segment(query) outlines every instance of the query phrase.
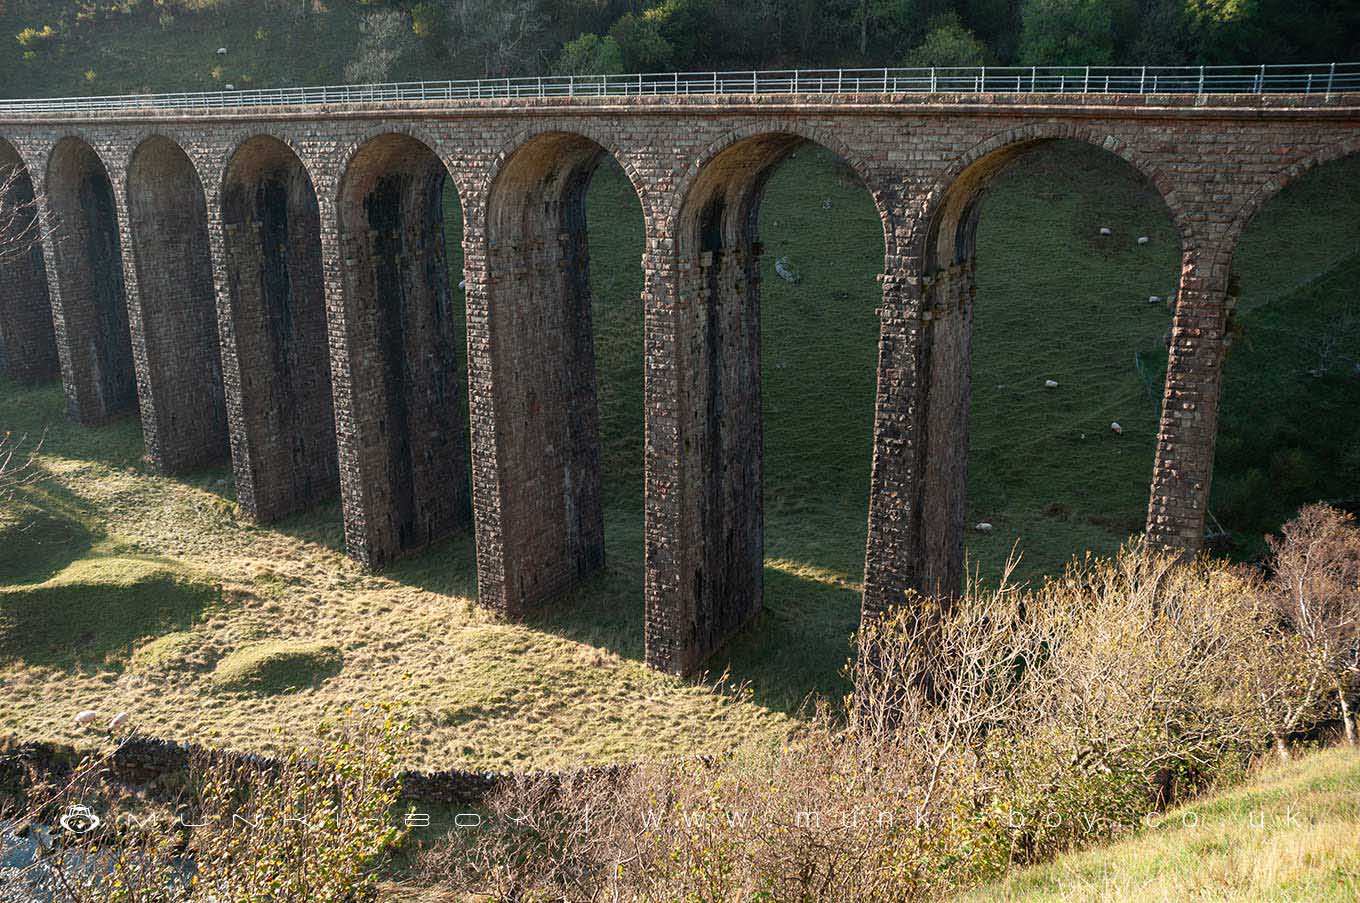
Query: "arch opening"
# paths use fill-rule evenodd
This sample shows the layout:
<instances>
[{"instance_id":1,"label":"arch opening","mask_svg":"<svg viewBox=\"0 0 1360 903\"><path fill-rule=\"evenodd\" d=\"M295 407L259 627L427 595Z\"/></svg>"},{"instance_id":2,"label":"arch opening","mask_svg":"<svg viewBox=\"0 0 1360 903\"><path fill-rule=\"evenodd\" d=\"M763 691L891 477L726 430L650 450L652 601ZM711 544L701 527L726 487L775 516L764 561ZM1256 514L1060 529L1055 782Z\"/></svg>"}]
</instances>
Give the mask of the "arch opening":
<instances>
[{"instance_id":1,"label":"arch opening","mask_svg":"<svg viewBox=\"0 0 1360 903\"><path fill-rule=\"evenodd\" d=\"M250 518L263 523L309 507L335 494L339 481L317 197L303 164L288 145L271 136L256 136L238 147L227 166L222 193L222 220L229 310L223 315L223 357L226 391L232 427L232 455L239 503Z\"/></svg>"},{"instance_id":2,"label":"arch opening","mask_svg":"<svg viewBox=\"0 0 1360 903\"><path fill-rule=\"evenodd\" d=\"M1210 488L1206 544L1210 549L1242 559L1256 559L1266 552L1264 536L1278 531L1304 504L1325 502L1360 515L1360 303L1353 289L1360 277L1360 155L1352 154L1306 170L1259 206L1241 232L1231 260L1229 342L1222 365L1213 476Z\"/></svg>"},{"instance_id":3,"label":"arch opening","mask_svg":"<svg viewBox=\"0 0 1360 903\"><path fill-rule=\"evenodd\" d=\"M349 330L352 434L344 439L354 443L363 483L348 496L365 498L362 523L347 515L350 549L369 565L379 565L468 525L471 518L467 429L459 350L461 311L456 310L447 257L446 203L453 194L446 167L428 146L404 134L388 134L372 139L357 151L348 166L340 191L339 220L346 312L354 326Z\"/></svg>"},{"instance_id":4,"label":"arch opening","mask_svg":"<svg viewBox=\"0 0 1360 903\"><path fill-rule=\"evenodd\" d=\"M1068 558L1084 549L1107 554L1144 528L1163 397L1171 317L1178 286L1182 243L1165 200L1142 173L1117 154L1082 139L1043 138L1010 144L976 160L948 187L932 217L923 250L925 334L925 436L921 503L922 575L926 590L948 596L962 589L966 564L994 580L1016 544L1023 556L1014 576L1027 580L1061 572Z\"/></svg>"},{"instance_id":5,"label":"arch opening","mask_svg":"<svg viewBox=\"0 0 1360 903\"><path fill-rule=\"evenodd\" d=\"M718 152L697 173L679 208L677 228L677 293L680 388L681 480L688 489L680 519L694 545L679 577L687 607L678 660L663 665L690 672L762 609L773 586L784 616L816 632L844 636L856 624L860 600L853 587L863 573L881 291L875 280L884 263L883 213L856 172L834 152L802 135L774 131L742 139ZM790 652L762 653L767 689L802 698L809 672L780 657L826 660L829 672L811 675L822 686L833 680L843 650L794 640ZM749 651L733 649L738 664Z\"/></svg>"},{"instance_id":6,"label":"arch opening","mask_svg":"<svg viewBox=\"0 0 1360 903\"><path fill-rule=\"evenodd\" d=\"M0 138L0 373L22 382L35 382L50 379L59 373L59 365L33 181L21 157L12 144Z\"/></svg>"},{"instance_id":7,"label":"arch opening","mask_svg":"<svg viewBox=\"0 0 1360 903\"><path fill-rule=\"evenodd\" d=\"M54 222L60 329L67 347L68 369L64 374L69 414L82 423L95 424L127 412L138 404L123 268L116 199L106 168L92 147L80 138L68 137L57 143L49 160L46 187L48 207Z\"/></svg>"},{"instance_id":8,"label":"arch opening","mask_svg":"<svg viewBox=\"0 0 1360 903\"><path fill-rule=\"evenodd\" d=\"M144 349L144 382L149 398L143 398L143 418L149 456L164 472L176 472L222 461L227 456L229 445L205 197L196 168L181 148L170 139L156 135L139 146L131 158L127 175L128 215L136 268L135 312L140 318L140 333Z\"/></svg>"},{"instance_id":9,"label":"arch opening","mask_svg":"<svg viewBox=\"0 0 1360 903\"><path fill-rule=\"evenodd\" d=\"M503 608L511 613L527 610L562 592L605 566L605 543L601 469L600 412L586 198L595 173L609 151L585 136L555 132L537 135L515 150L498 172L489 192L487 211L486 304L490 342L489 374L494 398L504 571Z\"/></svg>"}]
</instances>

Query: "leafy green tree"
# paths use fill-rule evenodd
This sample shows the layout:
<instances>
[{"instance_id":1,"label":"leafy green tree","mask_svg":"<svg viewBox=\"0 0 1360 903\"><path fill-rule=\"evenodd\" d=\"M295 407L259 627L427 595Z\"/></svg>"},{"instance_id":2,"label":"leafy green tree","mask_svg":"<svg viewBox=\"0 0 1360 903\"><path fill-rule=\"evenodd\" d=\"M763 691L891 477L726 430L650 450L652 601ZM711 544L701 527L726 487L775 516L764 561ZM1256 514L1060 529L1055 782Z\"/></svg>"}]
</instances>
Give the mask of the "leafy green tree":
<instances>
[{"instance_id":1,"label":"leafy green tree","mask_svg":"<svg viewBox=\"0 0 1360 903\"><path fill-rule=\"evenodd\" d=\"M970 31L964 27L956 13L934 18L924 40L907 54L902 65L909 67L967 67L984 65L988 62L989 54L984 44Z\"/></svg>"},{"instance_id":2,"label":"leafy green tree","mask_svg":"<svg viewBox=\"0 0 1360 903\"><path fill-rule=\"evenodd\" d=\"M624 70L629 72L662 71L673 67L674 49L662 34L662 24L659 17L650 17L628 13L619 18L609 30L609 37L615 41L620 50Z\"/></svg>"},{"instance_id":3,"label":"leafy green tree","mask_svg":"<svg viewBox=\"0 0 1360 903\"><path fill-rule=\"evenodd\" d=\"M1109 0L1026 0L1022 14L1019 61L1023 65L1109 65L1115 62L1115 7Z\"/></svg>"},{"instance_id":4,"label":"leafy green tree","mask_svg":"<svg viewBox=\"0 0 1360 903\"><path fill-rule=\"evenodd\" d=\"M613 37L586 33L565 44L554 66L556 73L567 75L597 75L618 74L625 71L622 52L618 43Z\"/></svg>"}]
</instances>

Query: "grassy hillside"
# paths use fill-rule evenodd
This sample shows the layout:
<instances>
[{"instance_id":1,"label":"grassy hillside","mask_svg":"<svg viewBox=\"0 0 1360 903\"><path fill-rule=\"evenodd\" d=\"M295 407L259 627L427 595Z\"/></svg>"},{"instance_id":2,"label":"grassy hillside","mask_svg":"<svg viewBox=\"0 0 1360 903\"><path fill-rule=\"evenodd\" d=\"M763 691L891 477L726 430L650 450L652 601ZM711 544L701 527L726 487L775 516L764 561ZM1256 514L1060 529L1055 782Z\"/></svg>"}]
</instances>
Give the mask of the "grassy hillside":
<instances>
[{"instance_id":1,"label":"grassy hillside","mask_svg":"<svg viewBox=\"0 0 1360 903\"><path fill-rule=\"evenodd\" d=\"M1340 903L1360 898L1360 757L1352 749L1333 749L1266 773L1242 788L1202 799L1149 822L1151 826L1133 839L1057 859L1052 863L1018 872L1000 882L959 898L960 903L1140 903L1193 900L1220 903L1258 903L1262 901Z\"/></svg>"}]
</instances>

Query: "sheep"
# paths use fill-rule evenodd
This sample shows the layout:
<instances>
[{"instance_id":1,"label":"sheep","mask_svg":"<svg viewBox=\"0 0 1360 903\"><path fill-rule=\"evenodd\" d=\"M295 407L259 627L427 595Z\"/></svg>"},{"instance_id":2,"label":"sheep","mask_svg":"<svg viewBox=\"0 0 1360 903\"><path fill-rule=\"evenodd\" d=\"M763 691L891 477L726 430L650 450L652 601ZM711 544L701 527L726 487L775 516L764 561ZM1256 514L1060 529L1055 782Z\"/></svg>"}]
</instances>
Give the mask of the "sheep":
<instances>
[{"instance_id":1,"label":"sheep","mask_svg":"<svg viewBox=\"0 0 1360 903\"><path fill-rule=\"evenodd\" d=\"M1137 238L1137 244L1142 245L1148 244L1150 240L1148 236L1141 236Z\"/></svg>"},{"instance_id":2,"label":"sheep","mask_svg":"<svg viewBox=\"0 0 1360 903\"><path fill-rule=\"evenodd\" d=\"M1117 435L1122 435L1123 430L1121 425L1116 421L1111 423L1110 428L1111 432Z\"/></svg>"},{"instance_id":3,"label":"sheep","mask_svg":"<svg viewBox=\"0 0 1360 903\"><path fill-rule=\"evenodd\" d=\"M1059 384L1056 380L1050 379L1046 379L1044 384L1046 388L1051 389L1057 388Z\"/></svg>"},{"instance_id":4,"label":"sheep","mask_svg":"<svg viewBox=\"0 0 1360 903\"><path fill-rule=\"evenodd\" d=\"M1112 236L1112 229L1108 227L1100 227L1099 232L1100 236Z\"/></svg>"},{"instance_id":5,"label":"sheep","mask_svg":"<svg viewBox=\"0 0 1360 903\"><path fill-rule=\"evenodd\" d=\"M97 718L97 713L93 710L82 710L74 717L74 724L77 726L86 726L92 724Z\"/></svg>"},{"instance_id":6,"label":"sheep","mask_svg":"<svg viewBox=\"0 0 1360 903\"><path fill-rule=\"evenodd\" d=\"M109 731L116 731L123 726L129 721L130 717L129 713L125 711L115 715L109 724Z\"/></svg>"},{"instance_id":7,"label":"sheep","mask_svg":"<svg viewBox=\"0 0 1360 903\"><path fill-rule=\"evenodd\" d=\"M979 532L990 532L994 529L992 524L988 522L980 522L975 525L975 529Z\"/></svg>"}]
</instances>

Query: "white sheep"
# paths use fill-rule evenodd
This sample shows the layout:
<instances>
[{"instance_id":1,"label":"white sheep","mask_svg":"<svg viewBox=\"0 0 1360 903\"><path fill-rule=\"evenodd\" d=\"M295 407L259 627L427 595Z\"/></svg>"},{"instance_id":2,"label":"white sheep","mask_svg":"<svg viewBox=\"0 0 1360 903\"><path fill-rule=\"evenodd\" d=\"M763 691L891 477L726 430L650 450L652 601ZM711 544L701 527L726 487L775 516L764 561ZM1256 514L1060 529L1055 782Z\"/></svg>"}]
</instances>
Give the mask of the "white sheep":
<instances>
[{"instance_id":1,"label":"white sheep","mask_svg":"<svg viewBox=\"0 0 1360 903\"><path fill-rule=\"evenodd\" d=\"M109 724L109 731L117 731L129 721L130 717L129 713L125 711L115 715Z\"/></svg>"},{"instance_id":2,"label":"white sheep","mask_svg":"<svg viewBox=\"0 0 1360 903\"><path fill-rule=\"evenodd\" d=\"M975 529L979 532L990 532L994 529L992 524L988 522L980 522L975 525Z\"/></svg>"},{"instance_id":3,"label":"white sheep","mask_svg":"<svg viewBox=\"0 0 1360 903\"><path fill-rule=\"evenodd\" d=\"M74 720L75 726L86 726L92 724L97 718L97 713L93 710L83 710L76 714Z\"/></svg>"},{"instance_id":4,"label":"white sheep","mask_svg":"<svg viewBox=\"0 0 1360 903\"><path fill-rule=\"evenodd\" d=\"M1148 236L1141 236L1137 238L1137 244L1142 245L1148 244L1150 240Z\"/></svg>"},{"instance_id":5,"label":"white sheep","mask_svg":"<svg viewBox=\"0 0 1360 903\"><path fill-rule=\"evenodd\" d=\"M1044 384L1046 388L1051 389L1057 388L1060 384L1058 382L1052 379L1047 379Z\"/></svg>"},{"instance_id":6,"label":"white sheep","mask_svg":"<svg viewBox=\"0 0 1360 903\"><path fill-rule=\"evenodd\" d=\"M1100 236L1112 236L1112 230L1108 227L1100 227L1099 232Z\"/></svg>"},{"instance_id":7,"label":"white sheep","mask_svg":"<svg viewBox=\"0 0 1360 903\"><path fill-rule=\"evenodd\" d=\"M1117 435L1122 435L1123 430L1121 424L1116 421L1111 423L1110 427L1110 431Z\"/></svg>"}]
</instances>

